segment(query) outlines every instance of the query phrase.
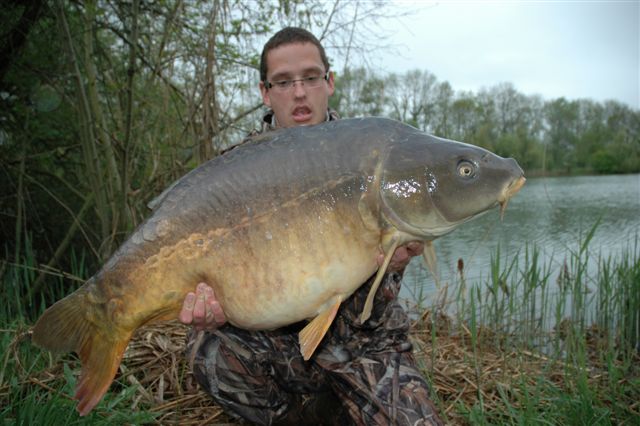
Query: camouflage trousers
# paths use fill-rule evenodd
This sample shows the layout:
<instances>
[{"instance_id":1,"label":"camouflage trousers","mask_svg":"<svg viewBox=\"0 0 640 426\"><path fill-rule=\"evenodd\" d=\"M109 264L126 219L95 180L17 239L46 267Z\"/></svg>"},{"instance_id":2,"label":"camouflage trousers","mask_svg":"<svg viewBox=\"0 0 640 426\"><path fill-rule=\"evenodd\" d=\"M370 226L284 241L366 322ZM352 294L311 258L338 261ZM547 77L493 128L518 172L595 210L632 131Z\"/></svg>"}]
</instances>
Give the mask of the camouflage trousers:
<instances>
[{"instance_id":1,"label":"camouflage trousers","mask_svg":"<svg viewBox=\"0 0 640 426\"><path fill-rule=\"evenodd\" d=\"M443 425L429 397L429 387L416 365L411 351L412 346L408 339L409 321L407 314L396 300L400 285L400 274L387 274L377 293L371 318L361 325L359 317L371 284L371 280L343 303L329 331L310 360L305 362L299 352L298 332L305 324L298 324L273 331L247 331L227 325L213 333L206 333L200 343L195 345L194 333L189 339L187 351L194 350L194 374L198 382L226 412L255 424L269 424Z\"/></svg>"}]
</instances>

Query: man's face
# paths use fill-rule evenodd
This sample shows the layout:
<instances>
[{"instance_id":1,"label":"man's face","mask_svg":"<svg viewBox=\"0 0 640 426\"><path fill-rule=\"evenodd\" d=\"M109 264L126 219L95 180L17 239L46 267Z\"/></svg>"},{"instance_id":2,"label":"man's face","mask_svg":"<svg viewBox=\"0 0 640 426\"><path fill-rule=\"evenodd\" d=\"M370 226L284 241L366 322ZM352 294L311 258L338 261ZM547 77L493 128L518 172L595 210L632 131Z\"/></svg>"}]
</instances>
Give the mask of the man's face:
<instances>
[{"instance_id":1,"label":"man's face","mask_svg":"<svg viewBox=\"0 0 640 426\"><path fill-rule=\"evenodd\" d=\"M310 87L300 82L296 82L293 86L285 90L281 90L276 87L266 89L264 82L260 82L260 89L264 104L273 110L279 127L288 127L319 124L325 120L328 106L328 99L334 92L334 77L331 73L327 82L323 80L318 87ZM266 58L267 66L267 81L271 82L298 79L313 76L325 76L326 70L316 46L310 43L293 43L283 45L269 51Z\"/></svg>"}]
</instances>

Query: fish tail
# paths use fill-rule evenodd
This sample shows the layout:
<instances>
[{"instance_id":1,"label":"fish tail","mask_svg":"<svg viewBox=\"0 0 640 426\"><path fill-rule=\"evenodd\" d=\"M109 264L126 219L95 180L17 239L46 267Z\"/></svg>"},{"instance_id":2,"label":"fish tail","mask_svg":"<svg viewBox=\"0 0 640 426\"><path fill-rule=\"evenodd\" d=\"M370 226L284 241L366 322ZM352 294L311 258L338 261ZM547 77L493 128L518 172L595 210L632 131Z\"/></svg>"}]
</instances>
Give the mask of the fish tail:
<instances>
[{"instance_id":1,"label":"fish tail","mask_svg":"<svg viewBox=\"0 0 640 426\"><path fill-rule=\"evenodd\" d=\"M96 319L96 314L100 312L87 296L90 291L86 285L59 301L46 310L34 326L32 340L39 347L55 352L76 352L81 360L82 368L80 379L77 385L75 398L78 402L77 411L83 416L90 412L106 392L114 377L132 333L115 332L109 321Z\"/></svg>"},{"instance_id":2,"label":"fish tail","mask_svg":"<svg viewBox=\"0 0 640 426\"><path fill-rule=\"evenodd\" d=\"M76 387L76 391L75 398L78 402L77 410L81 416L88 414L98 403L106 392L114 378L121 361L124 352L129 342L129 336L125 339L116 341L104 339L99 336L94 336L86 340L83 346L78 353L82 363L82 370L79 383Z\"/></svg>"}]
</instances>

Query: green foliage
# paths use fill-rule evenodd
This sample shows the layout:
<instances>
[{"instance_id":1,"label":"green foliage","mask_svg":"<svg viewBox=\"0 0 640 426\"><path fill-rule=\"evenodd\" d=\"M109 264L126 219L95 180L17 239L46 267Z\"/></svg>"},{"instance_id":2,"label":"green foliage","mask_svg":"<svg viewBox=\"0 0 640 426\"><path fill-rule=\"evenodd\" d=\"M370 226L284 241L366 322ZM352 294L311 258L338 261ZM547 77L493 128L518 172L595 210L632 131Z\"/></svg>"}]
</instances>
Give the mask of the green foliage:
<instances>
[{"instance_id":1,"label":"green foliage","mask_svg":"<svg viewBox=\"0 0 640 426\"><path fill-rule=\"evenodd\" d=\"M22 343L18 348L12 348L3 341L2 352L17 357L10 359L6 376L8 383L4 386L2 396L0 396L0 420L3 425L110 425L133 424L154 424L154 413L130 408L134 403L135 386L124 387L120 392L108 392L94 411L85 417L79 417L75 409L76 403L71 397L75 391L76 376L67 363L63 364L63 375L42 387L37 385L43 383L36 378L38 371L44 368L43 357L39 350ZM30 359L36 359L30 366L32 371L21 371L15 368L17 363L23 363ZM76 361L70 361L76 366ZM14 350L16 352L4 352Z\"/></svg>"},{"instance_id":2,"label":"green foliage","mask_svg":"<svg viewBox=\"0 0 640 426\"><path fill-rule=\"evenodd\" d=\"M620 165L613 153L600 149L594 153L591 157L591 163L595 171L602 174L608 174L617 173Z\"/></svg>"}]
</instances>

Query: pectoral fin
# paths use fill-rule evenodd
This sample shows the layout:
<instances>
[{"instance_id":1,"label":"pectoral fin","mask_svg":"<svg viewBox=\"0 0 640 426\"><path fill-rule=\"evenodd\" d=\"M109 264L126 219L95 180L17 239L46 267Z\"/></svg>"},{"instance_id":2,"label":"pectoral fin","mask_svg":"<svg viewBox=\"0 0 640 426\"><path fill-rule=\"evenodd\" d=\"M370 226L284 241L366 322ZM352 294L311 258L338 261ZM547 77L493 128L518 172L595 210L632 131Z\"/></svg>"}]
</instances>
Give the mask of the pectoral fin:
<instances>
[{"instance_id":1,"label":"pectoral fin","mask_svg":"<svg viewBox=\"0 0 640 426\"><path fill-rule=\"evenodd\" d=\"M432 241L427 241L424 245L423 258L425 262L427 267L431 273L434 278L435 283L437 288L440 288L440 283L439 276L437 268L437 259L435 249Z\"/></svg>"},{"instance_id":2,"label":"pectoral fin","mask_svg":"<svg viewBox=\"0 0 640 426\"><path fill-rule=\"evenodd\" d=\"M310 358L321 341L332 323L336 315L342 300L342 296L336 296L333 304L328 308L322 312L300 331L299 338L300 350L305 361L310 359Z\"/></svg>"},{"instance_id":3,"label":"pectoral fin","mask_svg":"<svg viewBox=\"0 0 640 426\"><path fill-rule=\"evenodd\" d=\"M391 241L391 245L385 256L384 262L378 270L377 274L369 292L361 316L361 323L363 323L370 317L372 309L374 299L375 295L384 275L392 257L398 245L399 239L395 238Z\"/></svg>"}]
</instances>

